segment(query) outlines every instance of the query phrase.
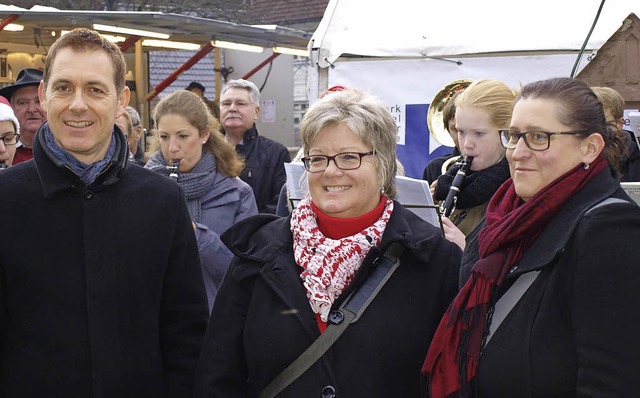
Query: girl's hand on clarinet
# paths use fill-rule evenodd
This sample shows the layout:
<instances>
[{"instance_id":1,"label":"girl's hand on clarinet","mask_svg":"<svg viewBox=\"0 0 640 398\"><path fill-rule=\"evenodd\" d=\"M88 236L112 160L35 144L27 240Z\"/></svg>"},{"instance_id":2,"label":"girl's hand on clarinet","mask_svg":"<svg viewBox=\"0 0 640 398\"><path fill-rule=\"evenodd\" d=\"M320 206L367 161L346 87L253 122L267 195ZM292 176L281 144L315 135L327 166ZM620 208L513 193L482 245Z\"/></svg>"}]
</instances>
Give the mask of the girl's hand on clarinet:
<instances>
[{"instance_id":1,"label":"girl's hand on clarinet","mask_svg":"<svg viewBox=\"0 0 640 398\"><path fill-rule=\"evenodd\" d=\"M444 230L445 238L459 246L463 251L466 246L466 238L464 234L454 224L450 219L446 217L442 217L443 228Z\"/></svg>"}]
</instances>

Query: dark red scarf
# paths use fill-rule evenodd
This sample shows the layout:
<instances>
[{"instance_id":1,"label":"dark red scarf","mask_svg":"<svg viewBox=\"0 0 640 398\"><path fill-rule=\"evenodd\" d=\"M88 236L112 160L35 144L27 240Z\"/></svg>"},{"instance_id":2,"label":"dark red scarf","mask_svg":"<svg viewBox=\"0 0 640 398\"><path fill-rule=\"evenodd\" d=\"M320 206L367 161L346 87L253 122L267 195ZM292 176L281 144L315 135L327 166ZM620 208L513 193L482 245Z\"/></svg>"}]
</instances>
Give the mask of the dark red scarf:
<instances>
[{"instance_id":1,"label":"dark red scarf","mask_svg":"<svg viewBox=\"0 0 640 398\"><path fill-rule=\"evenodd\" d=\"M608 165L602 157L598 157L586 171L582 163L554 181L525 203L517 196L512 178L508 179L498 190L489 202L486 214L486 226L479 235L479 248L480 260L475 264L471 277L462 288L443 317L433 339L421 372L428 378L431 398L469 397L473 379L476 375L484 338L497 293L509 268L518 261L548 223L571 197Z\"/></svg>"}]
</instances>

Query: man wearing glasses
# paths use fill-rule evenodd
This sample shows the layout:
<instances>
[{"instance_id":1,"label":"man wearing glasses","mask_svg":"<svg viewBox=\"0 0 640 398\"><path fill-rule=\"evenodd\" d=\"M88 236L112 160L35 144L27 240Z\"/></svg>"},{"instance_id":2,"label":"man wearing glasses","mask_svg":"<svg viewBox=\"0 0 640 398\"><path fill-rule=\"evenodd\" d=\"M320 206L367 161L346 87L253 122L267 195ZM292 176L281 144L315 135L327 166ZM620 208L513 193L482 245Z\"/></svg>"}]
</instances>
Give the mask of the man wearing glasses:
<instances>
[{"instance_id":1,"label":"man wearing glasses","mask_svg":"<svg viewBox=\"0 0 640 398\"><path fill-rule=\"evenodd\" d=\"M275 213L280 191L286 180L284 164L291 161L287 147L275 141L259 135L255 123L260 113L259 99L259 90L255 84L247 80L239 79L230 81L222 88L220 106L220 119L227 141L233 145L238 153L244 157L246 164L240 178L252 187L255 197L259 212L264 213Z\"/></svg>"}]
</instances>

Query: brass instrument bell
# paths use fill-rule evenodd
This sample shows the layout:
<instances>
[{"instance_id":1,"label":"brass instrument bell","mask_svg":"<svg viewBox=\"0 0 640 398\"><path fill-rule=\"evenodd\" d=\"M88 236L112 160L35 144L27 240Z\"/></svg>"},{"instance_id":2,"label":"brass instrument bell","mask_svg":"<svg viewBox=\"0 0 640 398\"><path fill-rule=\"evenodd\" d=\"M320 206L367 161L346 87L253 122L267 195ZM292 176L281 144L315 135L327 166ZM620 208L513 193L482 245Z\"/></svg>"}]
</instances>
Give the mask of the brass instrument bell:
<instances>
[{"instance_id":1,"label":"brass instrument bell","mask_svg":"<svg viewBox=\"0 0 640 398\"><path fill-rule=\"evenodd\" d=\"M430 134L440 144L451 147L455 146L454 142L446 128L443 119L443 111L444 107L453 96L458 92L463 90L471 84L474 81L470 79L460 79L449 83L436 94L429 105L427 117L427 123Z\"/></svg>"}]
</instances>

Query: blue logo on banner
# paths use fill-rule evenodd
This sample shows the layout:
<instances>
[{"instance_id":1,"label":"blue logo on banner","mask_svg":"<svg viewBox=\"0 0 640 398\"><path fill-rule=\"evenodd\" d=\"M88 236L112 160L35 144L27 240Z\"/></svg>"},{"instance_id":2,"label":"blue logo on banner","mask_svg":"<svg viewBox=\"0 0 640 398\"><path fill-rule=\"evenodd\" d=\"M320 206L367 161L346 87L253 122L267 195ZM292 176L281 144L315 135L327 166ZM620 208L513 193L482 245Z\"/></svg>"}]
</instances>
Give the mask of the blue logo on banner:
<instances>
[{"instance_id":1,"label":"blue logo on banner","mask_svg":"<svg viewBox=\"0 0 640 398\"><path fill-rule=\"evenodd\" d=\"M427 118L428 104L414 104L412 105L406 105L405 130L405 145L397 145L397 154L398 158L405 168L406 176L412 178L421 179L425 168L429 161L435 158L449 154L453 151L451 147L443 146L438 147L433 153L429 153L429 132L427 124Z\"/></svg>"}]
</instances>

